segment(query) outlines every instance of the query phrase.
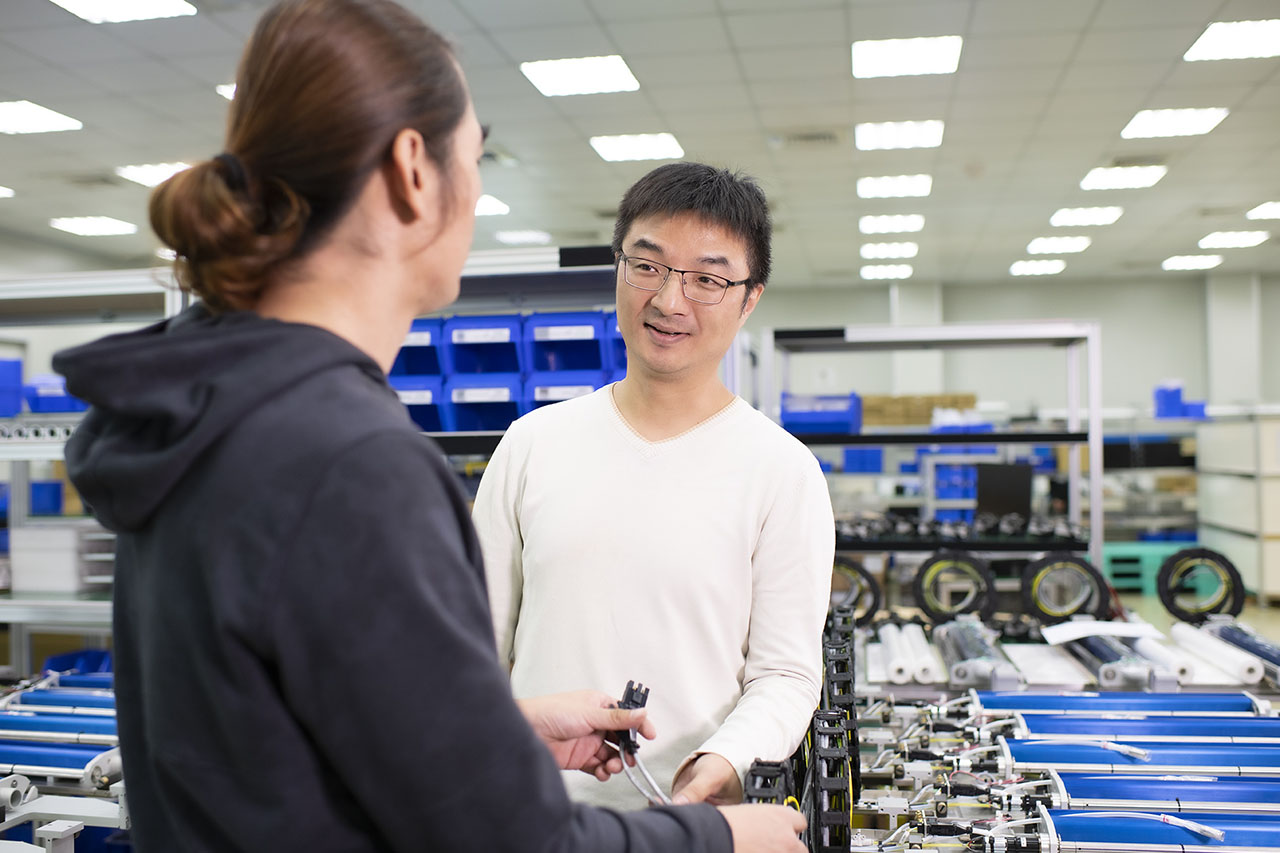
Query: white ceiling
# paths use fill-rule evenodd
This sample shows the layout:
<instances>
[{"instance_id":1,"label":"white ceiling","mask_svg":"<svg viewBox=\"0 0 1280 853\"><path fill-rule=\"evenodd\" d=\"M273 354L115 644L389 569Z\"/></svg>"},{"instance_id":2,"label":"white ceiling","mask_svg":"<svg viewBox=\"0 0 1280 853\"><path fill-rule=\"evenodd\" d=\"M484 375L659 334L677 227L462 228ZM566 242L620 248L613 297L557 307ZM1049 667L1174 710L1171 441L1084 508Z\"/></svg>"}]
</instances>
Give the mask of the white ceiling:
<instances>
[{"instance_id":1,"label":"white ceiling","mask_svg":"<svg viewBox=\"0 0 1280 853\"><path fill-rule=\"evenodd\" d=\"M1280 229L1280 221L1246 221L1244 211L1280 196L1280 58L1188 63L1180 58L1210 22L1280 16L1276 0L635 0L410 0L407 4L456 41L482 121L492 126L491 145L514 158L516 165L485 164L486 190L511 205L510 215L478 219L476 248L497 248L494 230L548 229L562 246L607 242L618 198L653 163L607 164L587 144L590 135L666 131L675 133L689 157L744 169L760 178L776 210L776 284L857 284L860 242L896 238L860 236L856 218L867 213L919 212L928 217L915 263L915 278L953 283L1002 281L1034 236L1085 233L1095 240L1083 254L1066 256L1066 278L1159 277L1163 257L1191 253L1211 230ZM0 201L0 273L28 246L82 253L99 267L148 266L155 243L145 225L146 189L113 177L115 165L207 158L220 151L226 104L213 87L231 80L239 51L265 1L191 0L201 11L194 17L108 25L89 25L46 0L0 0L0 100L28 99L83 121L82 131L0 137L0 183L18 194ZM850 43L863 39L955 34L966 38L957 74L855 81L850 72ZM517 69L522 61L620 52L642 85L638 92L548 99L538 94ZM1123 141L1119 131L1141 108L1228 107L1232 114L1207 136ZM943 146L926 150L857 152L852 143L855 122L939 118L947 121ZM1088 169L1122 159L1165 161L1170 173L1152 189L1084 192L1077 185ZM925 199L858 200L853 186L860 175L932 173L933 194ZM80 238L49 229L49 217L104 214L139 224L137 236ZM1116 226L1083 229L1049 228L1048 218L1057 207L1107 205L1126 208ZM1227 250L1221 271L1280 273L1280 239L1255 248ZM815 130L836 134L828 144L787 143L786 136Z\"/></svg>"}]
</instances>

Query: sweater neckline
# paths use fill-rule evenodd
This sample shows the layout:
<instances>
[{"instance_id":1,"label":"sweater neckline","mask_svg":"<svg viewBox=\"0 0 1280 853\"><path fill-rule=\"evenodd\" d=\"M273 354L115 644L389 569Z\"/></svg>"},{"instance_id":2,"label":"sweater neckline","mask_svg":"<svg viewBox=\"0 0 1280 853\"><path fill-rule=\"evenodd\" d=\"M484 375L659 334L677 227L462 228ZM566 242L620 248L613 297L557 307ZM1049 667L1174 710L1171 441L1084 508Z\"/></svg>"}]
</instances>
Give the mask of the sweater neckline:
<instances>
[{"instance_id":1,"label":"sweater neckline","mask_svg":"<svg viewBox=\"0 0 1280 853\"><path fill-rule=\"evenodd\" d=\"M615 381L607 387L607 394L615 420L631 438L646 450L655 451L670 446L727 418L745 401L736 394L724 407L678 434L656 441L652 441L644 437L632 426L619 409L614 396Z\"/></svg>"}]
</instances>

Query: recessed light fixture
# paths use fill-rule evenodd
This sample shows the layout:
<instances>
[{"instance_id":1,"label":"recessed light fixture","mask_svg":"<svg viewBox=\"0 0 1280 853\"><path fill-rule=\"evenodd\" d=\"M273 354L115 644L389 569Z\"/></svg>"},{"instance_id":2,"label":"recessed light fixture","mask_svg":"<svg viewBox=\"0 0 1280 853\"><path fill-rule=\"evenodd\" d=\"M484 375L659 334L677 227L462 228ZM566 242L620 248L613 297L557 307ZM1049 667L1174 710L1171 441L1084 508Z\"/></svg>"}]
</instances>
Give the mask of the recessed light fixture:
<instances>
[{"instance_id":1,"label":"recessed light fixture","mask_svg":"<svg viewBox=\"0 0 1280 853\"><path fill-rule=\"evenodd\" d=\"M237 87L237 83L229 83L215 86L215 92L229 101L234 99Z\"/></svg>"},{"instance_id":2,"label":"recessed light fixture","mask_svg":"<svg viewBox=\"0 0 1280 853\"><path fill-rule=\"evenodd\" d=\"M1135 115L1121 132L1122 138L1149 138L1200 135L1207 134L1217 126L1229 113L1228 108L1194 108L1142 110Z\"/></svg>"},{"instance_id":3,"label":"recessed light fixture","mask_svg":"<svg viewBox=\"0 0 1280 853\"><path fill-rule=\"evenodd\" d=\"M592 136L589 143L604 160L613 162L625 161L668 159L678 159L684 157L684 151L674 136L668 133Z\"/></svg>"},{"instance_id":4,"label":"recessed light fixture","mask_svg":"<svg viewBox=\"0 0 1280 853\"><path fill-rule=\"evenodd\" d=\"M856 183L857 195L861 198L922 197L930 195L932 184L932 176L926 174L866 177L859 178Z\"/></svg>"},{"instance_id":5,"label":"recessed light fixture","mask_svg":"<svg viewBox=\"0 0 1280 853\"><path fill-rule=\"evenodd\" d=\"M919 248L916 242L886 242L884 243L864 243L860 248L860 256L864 259L896 259L913 258L917 256Z\"/></svg>"},{"instance_id":6,"label":"recessed light fixture","mask_svg":"<svg viewBox=\"0 0 1280 853\"><path fill-rule=\"evenodd\" d=\"M855 78L867 78L955 73L964 42L962 36L941 36L898 39L864 40L852 42L851 51L852 73Z\"/></svg>"},{"instance_id":7,"label":"recessed light fixture","mask_svg":"<svg viewBox=\"0 0 1280 853\"><path fill-rule=\"evenodd\" d=\"M858 150L877 150L923 148L933 148L941 145L945 128L945 122L941 120L923 120L921 121L908 121L861 123L855 125L855 145Z\"/></svg>"},{"instance_id":8,"label":"recessed light fixture","mask_svg":"<svg viewBox=\"0 0 1280 853\"><path fill-rule=\"evenodd\" d=\"M183 162L144 164L117 167L114 172L121 177L144 186L153 187L158 185L180 171L190 168L190 164Z\"/></svg>"},{"instance_id":9,"label":"recessed light fixture","mask_svg":"<svg viewBox=\"0 0 1280 853\"><path fill-rule=\"evenodd\" d=\"M1180 255L1167 258L1161 264L1163 270L1172 271L1199 270L1211 269L1223 263L1223 255Z\"/></svg>"},{"instance_id":10,"label":"recessed light fixture","mask_svg":"<svg viewBox=\"0 0 1280 853\"><path fill-rule=\"evenodd\" d=\"M899 280L909 278L913 273L913 267L908 264L889 264L885 265L865 265L860 268L860 276L865 280Z\"/></svg>"},{"instance_id":11,"label":"recessed light fixture","mask_svg":"<svg viewBox=\"0 0 1280 853\"><path fill-rule=\"evenodd\" d=\"M70 217L54 218L49 221L52 228L80 236L117 236L134 234L138 231L138 227L131 223L110 217L100 216L85 216L81 217Z\"/></svg>"},{"instance_id":12,"label":"recessed light fixture","mask_svg":"<svg viewBox=\"0 0 1280 853\"><path fill-rule=\"evenodd\" d=\"M549 97L632 91L640 89L639 83L620 55L601 56L547 60L521 63L520 70L542 95Z\"/></svg>"},{"instance_id":13,"label":"recessed light fixture","mask_svg":"<svg viewBox=\"0 0 1280 853\"><path fill-rule=\"evenodd\" d=\"M510 213L510 207L506 204L490 194L484 194L479 197L476 204L475 211L475 216L498 215L504 215Z\"/></svg>"},{"instance_id":14,"label":"recessed light fixture","mask_svg":"<svg viewBox=\"0 0 1280 853\"><path fill-rule=\"evenodd\" d=\"M0 198L11 198L15 196L15 191L11 188L3 186L0 186Z\"/></svg>"},{"instance_id":15,"label":"recessed light fixture","mask_svg":"<svg viewBox=\"0 0 1280 853\"><path fill-rule=\"evenodd\" d=\"M80 18L94 24L115 23L195 15L198 9L184 0L50 0L52 2Z\"/></svg>"},{"instance_id":16,"label":"recessed light fixture","mask_svg":"<svg viewBox=\"0 0 1280 853\"><path fill-rule=\"evenodd\" d=\"M1208 234L1199 241L1198 247L1202 249L1225 249L1254 247L1270 239L1270 233L1266 231L1220 231Z\"/></svg>"},{"instance_id":17,"label":"recessed light fixture","mask_svg":"<svg viewBox=\"0 0 1280 853\"><path fill-rule=\"evenodd\" d=\"M0 102L0 133L17 134L55 132L81 129L84 125L80 121L26 100L19 101Z\"/></svg>"},{"instance_id":18,"label":"recessed light fixture","mask_svg":"<svg viewBox=\"0 0 1280 853\"><path fill-rule=\"evenodd\" d=\"M1260 219L1280 219L1280 201L1271 201L1259 205L1246 213L1246 218L1253 220Z\"/></svg>"},{"instance_id":19,"label":"recessed light fixture","mask_svg":"<svg viewBox=\"0 0 1280 853\"><path fill-rule=\"evenodd\" d=\"M495 237L499 242L509 245L549 245L552 240L551 234L545 231L537 230L506 230L496 232Z\"/></svg>"},{"instance_id":20,"label":"recessed light fixture","mask_svg":"<svg viewBox=\"0 0 1280 853\"><path fill-rule=\"evenodd\" d=\"M1015 261L1009 268L1010 275L1019 276L1053 275L1061 273L1065 268L1065 261L1058 259L1039 259L1035 260L1023 260Z\"/></svg>"},{"instance_id":21,"label":"recessed light fixture","mask_svg":"<svg viewBox=\"0 0 1280 853\"><path fill-rule=\"evenodd\" d=\"M162 247L155 250L155 256L161 260L170 261L176 260L177 254L175 250L167 247Z\"/></svg>"},{"instance_id":22,"label":"recessed light fixture","mask_svg":"<svg viewBox=\"0 0 1280 853\"><path fill-rule=\"evenodd\" d=\"M1038 237L1028 243L1026 250L1029 254L1055 254L1076 253L1084 251L1091 243L1091 238L1087 236L1055 236L1053 237Z\"/></svg>"},{"instance_id":23,"label":"recessed light fixture","mask_svg":"<svg viewBox=\"0 0 1280 853\"><path fill-rule=\"evenodd\" d=\"M1280 19L1227 22L1212 22L1183 56L1184 60L1191 61L1261 58L1280 56Z\"/></svg>"},{"instance_id":24,"label":"recessed light fixture","mask_svg":"<svg viewBox=\"0 0 1280 853\"><path fill-rule=\"evenodd\" d=\"M1061 227L1097 226L1112 224L1118 220L1123 213L1123 208L1115 205L1105 207L1063 208L1058 210L1050 217L1050 226Z\"/></svg>"},{"instance_id":25,"label":"recessed light fixture","mask_svg":"<svg viewBox=\"0 0 1280 853\"><path fill-rule=\"evenodd\" d=\"M1079 184L1082 190L1103 190L1149 188L1162 179L1167 172L1167 167L1163 165L1149 165L1151 166L1100 167L1092 169Z\"/></svg>"},{"instance_id":26,"label":"recessed light fixture","mask_svg":"<svg viewBox=\"0 0 1280 853\"><path fill-rule=\"evenodd\" d=\"M894 215L864 215L859 218L859 231L865 234L918 232L923 229L925 221L924 216L919 214L898 214Z\"/></svg>"}]
</instances>

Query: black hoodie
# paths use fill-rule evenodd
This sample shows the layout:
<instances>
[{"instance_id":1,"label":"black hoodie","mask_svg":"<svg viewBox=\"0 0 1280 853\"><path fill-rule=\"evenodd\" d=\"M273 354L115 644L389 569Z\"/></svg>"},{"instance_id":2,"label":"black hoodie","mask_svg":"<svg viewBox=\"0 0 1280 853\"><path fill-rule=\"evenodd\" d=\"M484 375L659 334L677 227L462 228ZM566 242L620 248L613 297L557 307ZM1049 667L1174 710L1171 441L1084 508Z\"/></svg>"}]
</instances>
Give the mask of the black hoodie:
<instances>
[{"instance_id":1,"label":"black hoodie","mask_svg":"<svg viewBox=\"0 0 1280 853\"><path fill-rule=\"evenodd\" d=\"M119 726L135 845L140 852L204 851L730 851L728 824L707 805L623 815L569 803L554 762L515 706L494 648L479 551L463 496L437 447L415 431L377 364L352 345L322 329L237 313L213 316L198 305L170 321L58 353L54 361L70 392L93 405L65 451L71 478L97 517L117 534L114 639Z\"/></svg>"}]
</instances>

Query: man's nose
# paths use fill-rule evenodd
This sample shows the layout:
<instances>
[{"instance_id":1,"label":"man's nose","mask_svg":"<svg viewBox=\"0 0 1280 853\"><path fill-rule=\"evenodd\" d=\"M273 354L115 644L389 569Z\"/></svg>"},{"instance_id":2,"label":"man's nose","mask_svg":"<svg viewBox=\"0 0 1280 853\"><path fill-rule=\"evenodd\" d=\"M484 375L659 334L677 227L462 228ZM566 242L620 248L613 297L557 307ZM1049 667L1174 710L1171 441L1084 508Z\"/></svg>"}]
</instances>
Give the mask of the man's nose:
<instances>
[{"instance_id":1,"label":"man's nose","mask_svg":"<svg viewBox=\"0 0 1280 853\"><path fill-rule=\"evenodd\" d=\"M650 301L658 310L667 315L687 313L688 301L684 294L682 274L673 270L668 276L662 288L654 294Z\"/></svg>"}]
</instances>

